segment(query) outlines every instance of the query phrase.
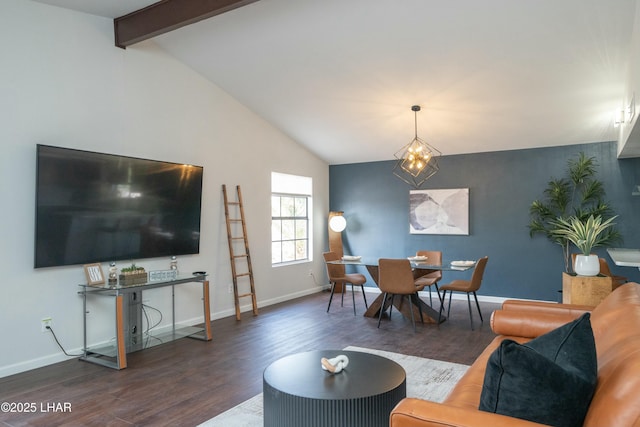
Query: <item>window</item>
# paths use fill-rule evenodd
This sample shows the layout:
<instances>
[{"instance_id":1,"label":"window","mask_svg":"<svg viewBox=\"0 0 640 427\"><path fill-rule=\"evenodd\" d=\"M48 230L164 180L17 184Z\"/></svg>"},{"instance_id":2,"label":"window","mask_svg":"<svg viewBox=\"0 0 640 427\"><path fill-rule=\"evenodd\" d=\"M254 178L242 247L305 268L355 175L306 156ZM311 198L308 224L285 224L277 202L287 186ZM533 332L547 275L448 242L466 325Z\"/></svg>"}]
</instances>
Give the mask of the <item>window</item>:
<instances>
[{"instance_id":1,"label":"window","mask_svg":"<svg viewBox=\"0 0 640 427\"><path fill-rule=\"evenodd\" d=\"M290 175L272 172L272 265L311 260L310 216L312 201L311 193L312 187L312 178Z\"/></svg>"}]
</instances>

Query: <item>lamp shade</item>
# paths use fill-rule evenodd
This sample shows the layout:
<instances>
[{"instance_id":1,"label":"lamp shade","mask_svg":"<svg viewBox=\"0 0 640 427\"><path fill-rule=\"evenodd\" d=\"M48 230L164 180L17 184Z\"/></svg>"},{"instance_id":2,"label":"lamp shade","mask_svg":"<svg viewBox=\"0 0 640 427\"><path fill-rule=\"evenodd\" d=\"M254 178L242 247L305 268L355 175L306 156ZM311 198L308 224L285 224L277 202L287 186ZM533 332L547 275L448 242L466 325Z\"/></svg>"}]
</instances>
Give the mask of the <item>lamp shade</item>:
<instances>
[{"instance_id":1,"label":"lamp shade","mask_svg":"<svg viewBox=\"0 0 640 427\"><path fill-rule=\"evenodd\" d=\"M334 216L330 219L329 224L329 226L333 232L342 232L346 227L346 220L343 216L339 215L340 216Z\"/></svg>"}]
</instances>

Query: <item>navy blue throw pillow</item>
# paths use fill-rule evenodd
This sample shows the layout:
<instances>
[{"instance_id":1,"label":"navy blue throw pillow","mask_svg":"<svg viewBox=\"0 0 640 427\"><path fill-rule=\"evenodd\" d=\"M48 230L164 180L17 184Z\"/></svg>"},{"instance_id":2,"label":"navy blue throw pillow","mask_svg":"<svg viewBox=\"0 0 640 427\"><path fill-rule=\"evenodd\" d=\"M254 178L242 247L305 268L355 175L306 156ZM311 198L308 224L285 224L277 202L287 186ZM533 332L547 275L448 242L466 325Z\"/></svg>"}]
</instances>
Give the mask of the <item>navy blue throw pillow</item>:
<instances>
[{"instance_id":1,"label":"navy blue throw pillow","mask_svg":"<svg viewBox=\"0 0 640 427\"><path fill-rule=\"evenodd\" d=\"M485 411L514 417L557 427L577 427L582 425L594 393L597 379L597 363L594 338L590 322L590 314L586 313L579 318L524 344L519 344L513 340L505 339L489 358L485 374L479 409Z\"/></svg>"}]
</instances>

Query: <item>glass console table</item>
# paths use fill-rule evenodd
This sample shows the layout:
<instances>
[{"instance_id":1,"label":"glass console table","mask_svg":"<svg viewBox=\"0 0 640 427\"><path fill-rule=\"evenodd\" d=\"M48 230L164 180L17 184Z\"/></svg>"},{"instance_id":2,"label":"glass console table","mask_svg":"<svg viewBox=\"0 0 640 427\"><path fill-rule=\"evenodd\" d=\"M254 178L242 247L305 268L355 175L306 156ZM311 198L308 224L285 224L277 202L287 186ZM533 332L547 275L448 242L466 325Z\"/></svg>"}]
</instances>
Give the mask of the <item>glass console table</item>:
<instances>
[{"instance_id":1,"label":"glass console table","mask_svg":"<svg viewBox=\"0 0 640 427\"><path fill-rule=\"evenodd\" d=\"M126 354L168 342L179 338L188 337L208 341L212 340L210 311L209 282L204 275L179 275L175 280L156 281L124 286L94 285L79 285L81 289L79 293L83 298L83 354L79 359L115 369L123 369L127 367L127 361ZM91 347L87 346L87 299L93 297L104 297L113 298L115 303L115 340ZM165 287L171 286L172 304L172 323L168 331L152 335L151 331L144 332L142 325L142 291ZM202 294L204 323L203 327L186 326L176 327L175 320L175 285L198 282L202 284Z\"/></svg>"},{"instance_id":2,"label":"glass console table","mask_svg":"<svg viewBox=\"0 0 640 427\"><path fill-rule=\"evenodd\" d=\"M607 251L610 256L616 265L621 266L634 267L638 267L640 270L640 249L613 248L608 248Z\"/></svg>"}]
</instances>

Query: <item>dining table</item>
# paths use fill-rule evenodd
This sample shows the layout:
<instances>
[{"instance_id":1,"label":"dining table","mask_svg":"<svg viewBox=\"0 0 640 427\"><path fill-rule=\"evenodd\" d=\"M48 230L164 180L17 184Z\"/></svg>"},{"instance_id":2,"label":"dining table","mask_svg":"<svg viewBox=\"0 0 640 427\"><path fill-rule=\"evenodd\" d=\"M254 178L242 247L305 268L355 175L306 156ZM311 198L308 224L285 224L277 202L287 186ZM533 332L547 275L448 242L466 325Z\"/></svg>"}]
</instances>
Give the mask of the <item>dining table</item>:
<instances>
[{"instance_id":1,"label":"dining table","mask_svg":"<svg viewBox=\"0 0 640 427\"><path fill-rule=\"evenodd\" d=\"M446 315L440 314L416 294L411 296L413 305L404 304L404 298L400 298L393 303L394 307L409 319L411 315L410 309L413 308L414 312L414 318L419 318L421 312L425 323L438 323L439 318L441 323L446 320ZM450 261L439 264L428 263L428 260L424 261L419 261L412 257L408 257L412 269L416 278L434 271L442 271L463 272L475 267L475 261ZM369 257L345 256L341 259L327 262L331 264L358 266L365 267L377 286L379 277L378 268L378 264L379 258ZM382 292L369 306L363 316L368 317L377 318L381 310L385 311L389 303L384 301L384 295Z\"/></svg>"}]
</instances>

